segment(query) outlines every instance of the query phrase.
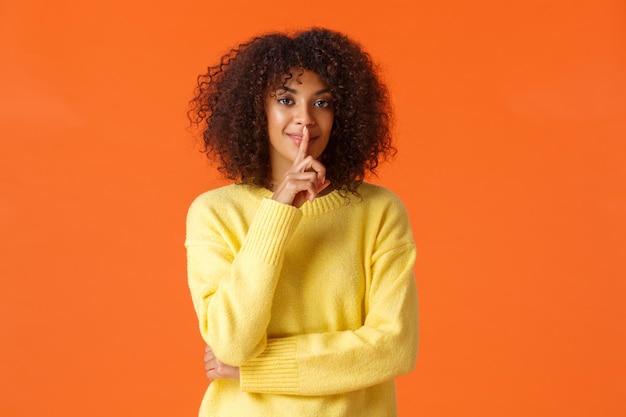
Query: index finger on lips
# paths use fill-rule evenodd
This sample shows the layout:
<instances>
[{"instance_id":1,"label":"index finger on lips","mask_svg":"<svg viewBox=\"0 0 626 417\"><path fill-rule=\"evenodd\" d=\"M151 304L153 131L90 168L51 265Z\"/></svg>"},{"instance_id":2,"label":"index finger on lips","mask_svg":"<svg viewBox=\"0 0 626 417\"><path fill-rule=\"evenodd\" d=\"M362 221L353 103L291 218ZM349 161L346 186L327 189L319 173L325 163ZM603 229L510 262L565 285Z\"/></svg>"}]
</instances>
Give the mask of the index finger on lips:
<instances>
[{"instance_id":1,"label":"index finger on lips","mask_svg":"<svg viewBox=\"0 0 626 417\"><path fill-rule=\"evenodd\" d=\"M303 129L302 138L298 149L298 153L296 159L296 163L303 160L308 154L309 134L308 130L305 125Z\"/></svg>"}]
</instances>

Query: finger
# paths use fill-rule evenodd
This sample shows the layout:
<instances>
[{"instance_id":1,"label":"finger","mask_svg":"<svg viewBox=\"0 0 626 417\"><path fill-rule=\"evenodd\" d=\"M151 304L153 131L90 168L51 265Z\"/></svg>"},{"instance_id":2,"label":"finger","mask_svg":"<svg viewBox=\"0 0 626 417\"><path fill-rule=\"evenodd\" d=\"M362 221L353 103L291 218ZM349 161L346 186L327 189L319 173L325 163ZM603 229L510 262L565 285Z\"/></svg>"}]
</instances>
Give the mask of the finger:
<instances>
[{"instance_id":1,"label":"finger","mask_svg":"<svg viewBox=\"0 0 626 417\"><path fill-rule=\"evenodd\" d=\"M210 379L218 379L223 377L224 375L218 370L214 368L215 369L212 369L206 370L206 377Z\"/></svg>"},{"instance_id":2,"label":"finger","mask_svg":"<svg viewBox=\"0 0 626 417\"><path fill-rule=\"evenodd\" d=\"M209 352L205 352L205 353L203 356L204 361L206 362L216 358L216 357L212 351L207 351Z\"/></svg>"},{"instance_id":3,"label":"finger","mask_svg":"<svg viewBox=\"0 0 626 417\"><path fill-rule=\"evenodd\" d=\"M317 192L318 194L320 193L330 185L330 181L328 180L323 181L325 182L321 182L319 183Z\"/></svg>"},{"instance_id":4,"label":"finger","mask_svg":"<svg viewBox=\"0 0 626 417\"><path fill-rule=\"evenodd\" d=\"M204 368L208 370L209 369L216 369L214 368L218 367L218 362L213 358L214 359L205 360L204 363Z\"/></svg>"},{"instance_id":5,"label":"finger","mask_svg":"<svg viewBox=\"0 0 626 417\"><path fill-rule=\"evenodd\" d=\"M315 159L311 156L307 156L299 162L294 164L292 171L295 172L309 172L313 171L322 174L322 176L318 176L321 180L323 175L325 178L326 168L320 161Z\"/></svg>"},{"instance_id":6,"label":"finger","mask_svg":"<svg viewBox=\"0 0 626 417\"><path fill-rule=\"evenodd\" d=\"M302 170L302 171L290 173L285 176L285 189L290 192L294 194L300 192L305 191L313 187L313 189L317 189L319 182L319 177L318 173L313 170Z\"/></svg>"},{"instance_id":7,"label":"finger","mask_svg":"<svg viewBox=\"0 0 626 417\"><path fill-rule=\"evenodd\" d=\"M310 168L319 173L321 173L325 174L326 172L326 167L318 160L311 158L310 164Z\"/></svg>"},{"instance_id":8,"label":"finger","mask_svg":"<svg viewBox=\"0 0 626 417\"><path fill-rule=\"evenodd\" d=\"M300 184L301 192L305 194L306 200L313 202L319 191L319 183L316 175L311 178L306 180L301 181Z\"/></svg>"},{"instance_id":9,"label":"finger","mask_svg":"<svg viewBox=\"0 0 626 417\"><path fill-rule=\"evenodd\" d=\"M298 152L294 161L294 165L298 163L306 158L308 154L309 137L309 133L308 130L306 126L303 127L302 139L299 146Z\"/></svg>"},{"instance_id":10,"label":"finger","mask_svg":"<svg viewBox=\"0 0 626 417\"><path fill-rule=\"evenodd\" d=\"M302 172L297 175L292 175L288 183L285 191L291 195L291 199L297 198L298 195L303 195L306 200L313 200L317 194L318 184L317 175L313 172Z\"/></svg>"},{"instance_id":11,"label":"finger","mask_svg":"<svg viewBox=\"0 0 626 417\"><path fill-rule=\"evenodd\" d=\"M317 179L319 184L321 184L325 183L326 179L326 167L319 161L315 159L311 158L309 162L308 160L309 165L306 170L312 170L316 172L317 174Z\"/></svg>"}]
</instances>

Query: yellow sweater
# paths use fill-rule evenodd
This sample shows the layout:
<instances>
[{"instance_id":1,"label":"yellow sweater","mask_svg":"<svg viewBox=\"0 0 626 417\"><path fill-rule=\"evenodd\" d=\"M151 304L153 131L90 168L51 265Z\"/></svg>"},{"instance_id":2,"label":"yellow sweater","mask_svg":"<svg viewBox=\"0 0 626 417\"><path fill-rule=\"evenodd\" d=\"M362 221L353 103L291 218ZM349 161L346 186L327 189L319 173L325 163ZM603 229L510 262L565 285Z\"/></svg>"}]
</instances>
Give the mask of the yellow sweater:
<instances>
[{"instance_id":1,"label":"yellow sweater","mask_svg":"<svg viewBox=\"0 0 626 417\"><path fill-rule=\"evenodd\" d=\"M359 190L363 199L354 196L342 197L337 191L304 204L300 209L273 201L269 190L259 187L233 184L204 193L193 202L188 212L186 241L189 285L202 336L222 362L240 367L240 380L220 379L209 384L200 409L200 417L384 417L397 416L394 377L413 370L417 349L417 305L414 275L415 247L405 206L394 194L382 187L364 183Z\"/></svg>"}]
</instances>

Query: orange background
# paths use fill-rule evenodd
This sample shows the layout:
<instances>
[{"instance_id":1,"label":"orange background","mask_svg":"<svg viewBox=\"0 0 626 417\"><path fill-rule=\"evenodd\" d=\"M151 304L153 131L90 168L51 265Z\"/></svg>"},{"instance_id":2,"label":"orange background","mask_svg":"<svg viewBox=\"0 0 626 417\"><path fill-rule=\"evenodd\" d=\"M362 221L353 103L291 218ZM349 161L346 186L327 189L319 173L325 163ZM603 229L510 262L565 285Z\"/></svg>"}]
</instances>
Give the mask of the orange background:
<instances>
[{"instance_id":1,"label":"orange background","mask_svg":"<svg viewBox=\"0 0 626 417\"><path fill-rule=\"evenodd\" d=\"M399 193L409 209L419 250L416 274L420 292L421 342L416 371L398 380L400 416L626 416L625 256L626 244L626 1L387 1L380 3L328 0L312 2L179 0L135 3L127 0L3 0L0 9L0 254L0 398L1 416L195 416L206 384L201 358L203 349L187 288L183 242L186 208L197 194L223 183L195 147L184 116L196 76L231 46L261 32L319 25L341 30L360 41L383 67L397 108L397 156L374 180Z\"/></svg>"}]
</instances>

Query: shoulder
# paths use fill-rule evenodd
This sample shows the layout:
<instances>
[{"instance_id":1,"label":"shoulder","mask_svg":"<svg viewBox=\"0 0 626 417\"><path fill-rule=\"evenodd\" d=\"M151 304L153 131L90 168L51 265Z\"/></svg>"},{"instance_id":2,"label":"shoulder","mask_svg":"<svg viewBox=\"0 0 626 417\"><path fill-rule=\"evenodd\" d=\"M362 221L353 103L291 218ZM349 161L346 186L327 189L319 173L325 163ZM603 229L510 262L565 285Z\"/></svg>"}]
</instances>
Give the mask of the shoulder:
<instances>
[{"instance_id":1,"label":"shoulder","mask_svg":"<svg viewBox=\"0 0 626 417\"><path fill-rule=\"evenodd\" d=\"M245 211L249 208L257 206L261 200L269 191L259 187L239 184L232 184L210 190L203 193L196 197L189 206L187 217L190 219L221 217L228 213L233 214L241 211Z\"/></svg>"},{"instance_id":2,"label":"shoulder","mask_svg":"<svg viewBox=\"0 0 626 417\"><path fill-rule=\"evenodd\" d=\"M193 200L192 205L203 204L211 203L212 201L226 199L236 196L240 191L244 186L237 184L230 184L228 185L209 190L204 192L199 195Z\"/></svg>"},{"instance_id":3,"label":"shoulder","mask_svg":"<svg viewBox=\"0 0 626 417\"><path fill-rule=\"evenodd\" d=\"M363 203L371 207L377 207L389 209L394 209L402 211L406 211L405 205L397 194L385 187L369 183L363 183L358 190L362 198Z\"/></svg>"},{"instance_id":4,"label":"shoulder","mask_svg":"<svg viewBox=\"0 0 626 417\"><path fill-rule=\"evenodd\" d=\"M205 192L196 197L190 205L186 216L186 228L187 232L186 245L204 244L218 236L224 236L229 235L236 231L246 230L250 219L268 190L254 186L232 184Z\"/></svg>"},{"instance_id":5,"label":"shoulder","mask_svg":"<svg viewBox=\"0 0 626 417\"><path fill-rule=\"evenodd\" d=\"M412 243L412 230L408 212L404 204L398 195L384 187L368 183L363 183L359 190L362 197L362 203L367 214L365 222L376 229L378 236L391 242L399 242Z\"/></svg>"},{"instance_id":6,"label":"shoulder","mask_svg":"<svg viewBox=\"0 0 626 417\"><path fill-rule=\"evenodd\" d=\"M257 187L239 184L232 184L206 191L196 197L192 202L190 206L190 210L202 209L206 209L214 207L224 208L224 205L235 206L241 204L245 204L251 201L260 200L263 196L263 190Z\"/></svg>"}]
</instances>

